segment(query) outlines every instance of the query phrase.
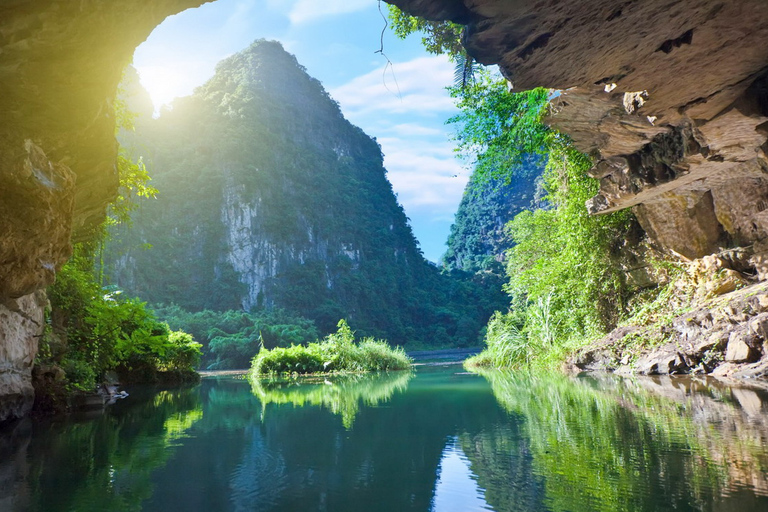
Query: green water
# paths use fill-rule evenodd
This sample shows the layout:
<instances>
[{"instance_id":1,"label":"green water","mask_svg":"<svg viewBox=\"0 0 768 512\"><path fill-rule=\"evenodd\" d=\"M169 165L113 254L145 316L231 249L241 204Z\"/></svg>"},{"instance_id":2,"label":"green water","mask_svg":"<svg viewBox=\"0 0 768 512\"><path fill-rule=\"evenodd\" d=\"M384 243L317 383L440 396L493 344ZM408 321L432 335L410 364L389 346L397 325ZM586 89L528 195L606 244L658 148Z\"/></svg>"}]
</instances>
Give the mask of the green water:
<instances>
[{"instance_id":1,"label":"green water","mask_svg":"<svg viewBox=\"0 0 768 512\"><path fill-rule=\"evenodd\" d=\"M196 387L162 391L129 387L130 397L108 408L104 414L40 423L24 422L0 431L0 510L63 511L388 511L575 511L663 510L768 511L768 395L758 388L728 388L709 380L511 375L499 373L472 375L455 366L404 373L307 382L265 382L255 385L238 378L205 379Z\"/></svg>"}]
</instances>

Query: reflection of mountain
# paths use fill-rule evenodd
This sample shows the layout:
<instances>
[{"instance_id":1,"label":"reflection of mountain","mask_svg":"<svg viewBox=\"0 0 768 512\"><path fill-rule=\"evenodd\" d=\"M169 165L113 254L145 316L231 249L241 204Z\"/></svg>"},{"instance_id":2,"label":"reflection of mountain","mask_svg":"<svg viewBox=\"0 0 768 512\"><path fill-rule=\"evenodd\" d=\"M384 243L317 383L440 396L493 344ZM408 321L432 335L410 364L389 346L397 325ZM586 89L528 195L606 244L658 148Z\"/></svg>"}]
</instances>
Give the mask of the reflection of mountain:
<instances>
[{"instance_id":1,"label":"reflection of mountain","mask_svg":"<svg viewBox=\"0 0 768 512\"><path fill-rule=\"evenodd\" d=\"M475 376L426 371L412 377L410 373L390 375L375 392L353 391L362 405L366 399L379 400L376 407L359 406L349 430L328 405L302 407L286 400L282 403L270 401L262 418L262 406L246 382L225 379L218 381L204 380L201 387L204 416L195 426L194 434L176 454L174 464L156 473L157 488L146 510L170 510L196 506L211 510L310 511L422 512L430 510L440 465L447 443L460 431L476 436L487 422L506 424L513 420L498 407L484 380ZM357 386L374 390L375 386L359 375ZM406 380L407 389L397 390L397 379ZM345 383L350 390L355 387L354 379ZM382 395L390 395L386 401L381 401Z\"/></svg>"},{"instance_id":2,"label":"reflection of mountain","mask_svg":"<svg viewBox=\"0 0 768 512\"><path fill-rule=\"evenodd\" d=\"M390 399L395 392L405 392L413 373L408 371L373 374L362 374L322 377L306 377L295 379L266 379L252 378L251 383L253 392L260 400L265 411L268 404L292 404L299 407L307 405L324 407L341 416L345 428L351 428L361 402L368 406L375 406Z\"/></svg>"},{"instance_id":3,"label":"reflection of mountain","mask_svg":"<svg viewBox=\"0 0 768 512\"><path fill-rule=\"evenodd\" d=\"M530 444L533 471L543 477L547 508L557 511L657 510L661 508L680 510L763 510L768 503L768 455L765 449L768 439L768 418L755 416L768 396L764 392L726 388L707 380L598 377L572 379L564 375L534 376L496 372L483 372L500 404L511 413L525 418L524 434ZM485 498L500 510L512 510L489 492ZM471 451L466 451L482 481L487 470L476 464Z\"/></svg>"},{"instance_id":4,"label":"reflection of mountain","mask_svg":"<svg viewBox=\"0 0 768 512\"><path fill-rule=\"evenodd\" d=\"M708 510L750 512L768 510L768 422L766 393L758 388L724 389L704 380L596 377L574 379L563 375L530 376L489 372L482 377L443 370L422 369L398 390L397 379L372 384L352 379L335 390L336 402L287 400L294 389L263 391L282 395L264 407L246 380L205 380L193 390L152 394L143 400L137 391L97 420L56 425L36 424L34 433L20 431L17 441L0 442L0 510L139 510L380 511L446 512L440 506L484 509L483 500L494 511ZM350 429L340 420L342 387L356 402L377 402L377 407L358 406ZM339 404L336 414L329 403Z\"/></svg>"}]
</instances>

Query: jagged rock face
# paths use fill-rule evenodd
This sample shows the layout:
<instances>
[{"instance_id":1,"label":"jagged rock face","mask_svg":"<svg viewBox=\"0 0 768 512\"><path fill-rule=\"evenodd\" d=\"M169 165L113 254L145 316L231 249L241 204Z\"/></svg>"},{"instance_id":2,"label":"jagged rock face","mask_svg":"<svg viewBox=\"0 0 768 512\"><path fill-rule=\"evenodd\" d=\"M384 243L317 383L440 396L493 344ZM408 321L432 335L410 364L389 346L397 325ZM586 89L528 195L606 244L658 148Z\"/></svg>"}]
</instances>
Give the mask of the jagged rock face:
<instances>
[{"instance_id":1,"label":"jagged rock face","mask_svg":"<svg viewBox=\"0 0 768 512\"><path fill-rule=\"evenodd\" d=\"M200 4L203 0L176 0L104 2L100 0L67 1L53 0L8 0L0 5L0 190L0 378L0 421L27 411L31 399L30 370L43 317L42 299L34 293L52 282L56 269L69 258L71 232L83 233L103 219L105 206L116 193L118 182L115 167L117 146L115 141L112 102L123 69L135 49L166 16Z\"/></svg>"},{"instance_id":2,"label":"jagged rock face","mask_svg":"<svg viewBox=\"0 0 768 512\"><path fill-rule=\"evenodd\" d=\"M601 192L587 204L592 213L605 213L638 205L635 212L643 225L664 247L693 258L715 251L723 245L748 244L765 237L768 227L764 212L768 199L768 159L764 153L768 118L768 26L762 20L768 19L768 3L761 0L616 1L586 0L567 2L504 0L453 1L449 0L392 0L395 5L415 14L467 24L464 41L468 51L482 63L497 63L518 91L539 86L562 89L548 122L572 136L578 148L594 157L596 165L592 176L601 180ZM701 197L709 192L711 199L702 204Z\"/></svg>"},{"instance_id":3,"label":"jagged rock face","mask_svg":"<svg viewBox=\"0 0 768 512\"><path fill-rule=\"evenodd\" d=\"M45 293L41 290L17 299L10 299L0 306L0 423L8 419L22 416L30 410L34 394L31 382L31 372L38 345L37 340L43 331L44 319Z\"/></svg>"},{"instance_id":4,"label":"jagged rock face","mask_svg":"<svg viewBox=\"0 0 768 512\"><path fill-rule=\"evenodd\" d=\"M428 318L428 313L414 313L413 303L429 306L420 291L428 288L436 298L448 282L421 257L404 212L387 181L379 144L345 119L336 103L279 43L261 40L218 64L216 75L189 97L177 100L172 109L147 124L142 146L159 198L141 202L129 232L119 233L104 252L109 276L124 290L152 303L173 303L190 311L280 307L313 320L321 331L332 332L340 318L347 318L358 332L387 338L395 344L413 340L414 333L405 330Z\"/></svg>"}]
</instances>

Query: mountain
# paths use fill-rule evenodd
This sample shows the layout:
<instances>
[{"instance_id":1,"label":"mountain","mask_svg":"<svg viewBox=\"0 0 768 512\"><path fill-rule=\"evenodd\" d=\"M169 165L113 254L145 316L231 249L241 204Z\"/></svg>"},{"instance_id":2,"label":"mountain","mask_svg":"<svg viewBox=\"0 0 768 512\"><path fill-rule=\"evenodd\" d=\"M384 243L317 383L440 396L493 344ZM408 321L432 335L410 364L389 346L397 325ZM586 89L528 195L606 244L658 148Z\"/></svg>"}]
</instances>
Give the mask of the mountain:
<instances>
[{"instance_id":1,"label":"mountain","mask_svg":"<svg viewBox=\"0 0 768 512\"><path fill-rule=\"evenodd\" d=\"M423 258L405 215L388 182L380 146L359 128L350 124L321 85L277 42L259 40L242 52L225 59L217 67L215 76L188 97L179 99L155 121L141 123L141 134L131 142L133 155L142 154L159 193L157 199L143 200L134 215L133 226L118 226L105 254L107 273L118 286L153 303L173 303L190 311L282 308L314 320L321 332L333 331L338 320L345 317L359 334L385 337L392 342L412 345L473 345L490 313L505 304L500 292L487 290L480 283L445 275Z\"/></svg>"},{"instance_id":2,"label":"mountain","mask_svg":"<svg viewBox=\"0 0 768 512\"><path fill-rule=\"evenodd\" d=\"M504 251L511 247L511 242L504 232L505 225L523 210L531 210L545 206L542 201L543 192L540 181L544 165L540 158L529 156L523 163L515 165L513 169L507 173L511 178L478 175L476 171L471 177L466 187L452 226L448 241L448 248L442 260L444 266L451 270L460 270L472 273L487 271L503 276Z\"/></svg>"}]
</instances>

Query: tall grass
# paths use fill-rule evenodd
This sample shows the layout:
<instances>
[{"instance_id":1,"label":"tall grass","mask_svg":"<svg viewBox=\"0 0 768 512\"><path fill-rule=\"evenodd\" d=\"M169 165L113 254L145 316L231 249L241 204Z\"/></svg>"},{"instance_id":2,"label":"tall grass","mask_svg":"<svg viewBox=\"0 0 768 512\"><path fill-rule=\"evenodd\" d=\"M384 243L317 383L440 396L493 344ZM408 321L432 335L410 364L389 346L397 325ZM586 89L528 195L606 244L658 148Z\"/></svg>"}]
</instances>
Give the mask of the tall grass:
<instances>
[{"instance_id":1,"label":"tall grass","mask_svg":"<svg viewBox=\"0 0 768 512\"><path fill-rule=\"evenodd\" d=\"M540 298L529 304L523 315L513 312L503 314L497 311L489 321L485 338L486 347L483 352L466 360L465 365L469 369L486 367L505 368L550 367L560 365L566 353L573 348L575 338L563 331L561 323L557 321L552 310L552 294Z\"/></svg>"},{"instance_id":2,"label":"tall grass","mask_svg":"<svg viewBox=\"0 0 768 512\"><path fill-rule=\"evenodd\" d=\"M354 334L344 319L338 323L338 331L318 342L305 345L296 345L286 348L263 349L252 359L251 374L255 376L265 376L287 374L354 373L410 369L411 360L401 347L392 348L386 341L366 338L355 344Z\"/></svg>"}]
</instances>

